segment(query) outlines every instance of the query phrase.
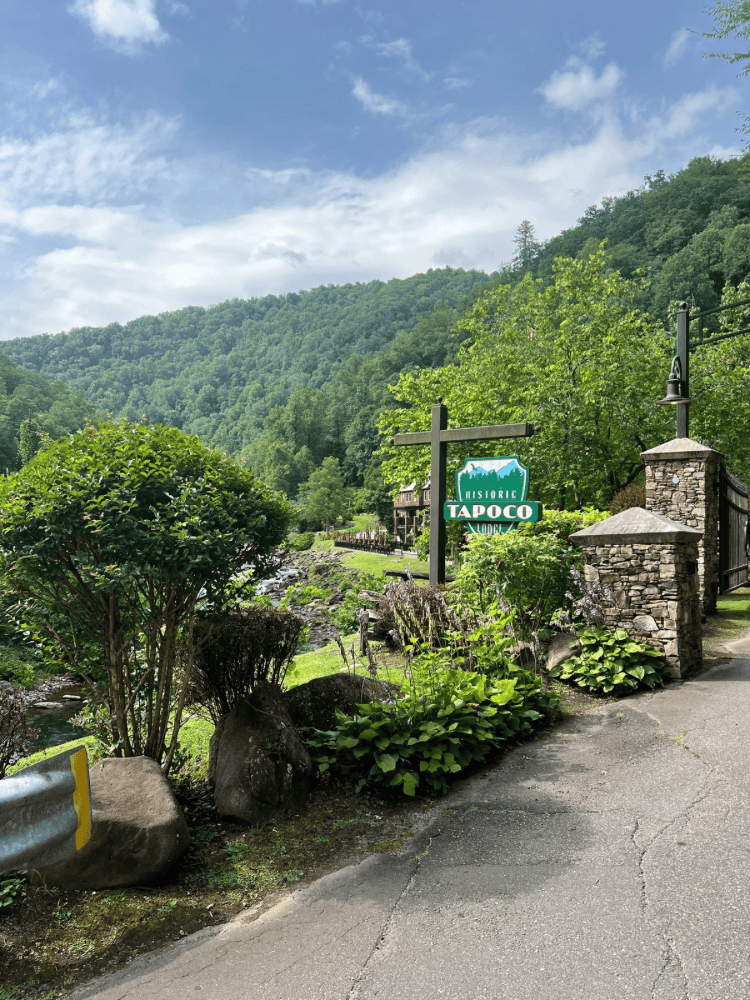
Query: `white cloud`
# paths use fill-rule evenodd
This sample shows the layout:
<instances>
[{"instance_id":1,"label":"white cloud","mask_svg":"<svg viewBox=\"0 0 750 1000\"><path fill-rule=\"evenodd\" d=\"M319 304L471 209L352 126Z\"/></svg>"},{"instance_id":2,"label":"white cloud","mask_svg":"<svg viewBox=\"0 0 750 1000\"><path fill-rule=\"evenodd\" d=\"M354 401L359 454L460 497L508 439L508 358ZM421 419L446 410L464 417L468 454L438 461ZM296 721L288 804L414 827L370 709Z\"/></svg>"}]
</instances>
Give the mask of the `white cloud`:
<instances>
[{"instance_id":1,"label":"white cloud","mask_svg":"<svg viewBox=\"0 0 750 1000\"><path fill-rule=\"evenodd\" d=\"M662 114L651 119L647 125L652 134L659 134L666 138L672 138L680 136L687 136L697 121L711 114L717 116L735 108L740 100L740 92L734 87L719 88L712 84L703 91L688 93L681 97Z\"/></svg>"},{"instance_id":2,"label":"white cloud","mask_svg":"<svg viewBox=\"0 0 750 1000\"><path fill-rule=\"evenodd\" d=\"M163 44L169 37L162 29L155 11L156 0L76 0L68 11L87 22L96 36L110 46L131 54L138 52L144 43Z\"/></svg>"},{"instance_id":3,"label":"white cloud","mask_svg":"<svg viewBox=\"0 0 750 1000\"><path fill-rule=\"evenodd\" d=\"M682 28L675 31L673 34L663 60L665 66L671 66L678 62L686 49L690 34L689 28Z\"/></svg>"},{"instance_id":4,"label":"white cloud","mask_svg":"<svg viewBox=\"0 0 750 1000\"><path fill-rule=\"evenodd\" d=\"M98 122L88 115L74 113L61 118L59 130L22 140L0 139L0 187L11 194L20 208L41 201L130 201L140 199L153 186L170 180L171 167L161 151L169 142L179 127L177 120L149 114L134 125L114 125Z\"/></svg>"},{"instance_id":5,"label":"white cloud","mask_svg":"<svg viewBox=\"0 0 750 1000\"><path fill-rule=\"evenodd\" d=\"M400 101L375 93L361 77L356 77L354 81L352 93L362 104L364 109L374 114L395 115L404 116L409 114L408 108Z\"/></svg>"},{"instance_id":6,"label":"white cloud","mask_svg":"<svg viewBox=\"0 0 750 1000\"><path fill-rule=\"evenodd\" d=\"M448 77L443 80L444 85L450 89L456 89L454 90L464 89L472 86L472 82L464 78L454 77Z\"/></svg>"},{"instance_id":7,"label":"white cloud","mask_svg":"<svg viewBox=\"0 0 750 1000\"><path fill-rule=\"evenodd\" d=\"M734 88L708 88L663 105L660 112L633 122L610 109L583 140L548 131L519 137L512 123L486 118L465 125L447 124L403 164L376 177L296 167L274 170L222 162L227 184L243 192L244 208L223 211L206 182L218 170L211 159L189 160L176 153L179 123L152 115L125 125L113 125L80 112L60 117L60 128L27 139L0 135L0 257L9 264L0 270L4 337L127 320L144 314L325 284L407 276L438 264L492 270L513 255L513 237L521 219L531 219L539 239L551 238L606 195L623 195L657 166L674 171L709 147L701 128L706 120L733 113L740 95ZM175 189L184 191L192 215L181 214L167 196ZM360 94L376 108L389 101L364 88Z\"/></svg>"},{"instance_id":8,"label":"white cloud","mask_svg":"<svg viewBox=\"0 0 750 1000\"><path fill-rule=\"evenodd\" d=\"M572 57L566 62L564 71L555 71L547 82L538 89L553 106L570 110L580 110L594 103L599 102L613 95L623 78L624 74L615 63L609 63L598 77L593 69L576 57Z\"/></svg>"},{"instance_id":9,"label":"white cloud","mask_svg":"<svg viewBox=\"0 0 750 1000\"><path fill-rule=\"evenodd\" d=\"M598 58L605 53L605 44L598 32L580 42L580 49L584 54L587 59L592 60Z\"/></svg>"},{"instance_id":10,"label":"white cloud","mask_svg":"<svg viewBox=\"0 0 750 1000\"><path fill-rule=\"evenodd\" d=\"M405 67L425 80L429 80L432 75L427 73L421 68L412 55L411 48L411 42L404 38L400 38L389 42L379 43L375 46L378 54L389 58L398 58L403 60Z\"/></svg>"},{"instance_id":11,"label":"white cloud","mask_svg":"<svg viewBox=\"0 0 750 1000\"><path fill-rule=\"evenodd\" d=\"M38 100L42 100L48 96L51 93L59 89L61 85L58 79L51 78L44 81L39 81L31 87L31 92Z\"/></svg>"}]
</instances>

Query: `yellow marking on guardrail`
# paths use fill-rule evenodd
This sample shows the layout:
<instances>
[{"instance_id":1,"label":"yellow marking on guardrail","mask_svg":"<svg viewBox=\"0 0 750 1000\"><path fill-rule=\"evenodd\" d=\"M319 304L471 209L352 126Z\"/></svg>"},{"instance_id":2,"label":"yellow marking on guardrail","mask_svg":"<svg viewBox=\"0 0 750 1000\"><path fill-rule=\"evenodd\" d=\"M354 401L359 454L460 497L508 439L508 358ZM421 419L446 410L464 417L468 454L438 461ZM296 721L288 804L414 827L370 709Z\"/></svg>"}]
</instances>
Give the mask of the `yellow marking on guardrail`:
<instances>
[{"instance_id":1,"label":"yellow marking on guardrail","mask_svg":"<svg viewBox=\"0 0 750 1000\"><path fill-rule=\"evenodd\" d=\"M89 796L88 767L86 748L82 748L69 756L70 766L76 782L76 787L73 793L73 804L78 817L78 825L75 835L76 850L80 850L89 840L91 835L91 810Z\"/></svg>"}]
</instances>

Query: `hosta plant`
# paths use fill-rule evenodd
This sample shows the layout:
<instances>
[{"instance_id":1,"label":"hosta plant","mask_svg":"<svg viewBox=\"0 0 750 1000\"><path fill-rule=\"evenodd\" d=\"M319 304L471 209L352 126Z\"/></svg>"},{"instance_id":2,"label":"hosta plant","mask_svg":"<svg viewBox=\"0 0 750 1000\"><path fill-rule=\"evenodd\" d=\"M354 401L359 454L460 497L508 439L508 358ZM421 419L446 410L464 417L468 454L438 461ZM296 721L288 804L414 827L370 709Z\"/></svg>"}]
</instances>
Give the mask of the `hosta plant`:
<instances>
[{"instance_id":1,"label":"hosta plant","mask_svg":"<svg viewBox=\"0 0 750 1000\"><path fill-rule=\"evenodd\" d=\"M576 630L581 653L565 661L550 671L551 676L574 683L581 687L617 696L627 694L641 686L654 687L657 682L663 685L663 679L669 673L662 653L646 645L633 640L624 629L612 630L601 627L587 627Z\"/></svg>"},{"instance_id":2,"label":"hosta plant","mask_svg":"<svg viewBox=\"0 0 750 1000\"><path fill-rule=\"evenodd\" d=\"M515 679L499 679L461 670L415 666L412 670L412 686L410 692L397 700L358 705L354 716L347 716L337 710L337 729L328 732L314 731L307 738L314 759L322 772L334 764L353 767L361 773L358 790L366 784L384 786L411 796L424 790L446 793L448 777L461 771L474 761L481 761L490 750L499 748L504 743L529 735L543 708L557 700L538 691L533 708L519 690Z\"/></svg>"}]
</instances>

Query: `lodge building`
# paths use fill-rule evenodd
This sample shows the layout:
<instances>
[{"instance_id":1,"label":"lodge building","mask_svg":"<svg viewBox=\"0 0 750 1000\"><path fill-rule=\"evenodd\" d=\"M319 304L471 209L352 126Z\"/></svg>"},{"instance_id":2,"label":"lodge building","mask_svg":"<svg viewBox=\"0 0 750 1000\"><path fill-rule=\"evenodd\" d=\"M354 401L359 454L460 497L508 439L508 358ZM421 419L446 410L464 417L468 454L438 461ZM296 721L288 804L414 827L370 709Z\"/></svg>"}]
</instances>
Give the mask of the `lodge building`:
<instances>
[{"instance_id":1,"label":"lodge building","mask_svg":"<svg viewBox=\"0 0 750 1000\"><path fill-rule=\"evenodd\" d=\"M428 518L430 501L430 483L428 479L420 490L416 481L406 486L401 486L393 506L393 533L395 545L403 549L413 549L417 536L421 531Z\"/></svg>"}]
</instances>

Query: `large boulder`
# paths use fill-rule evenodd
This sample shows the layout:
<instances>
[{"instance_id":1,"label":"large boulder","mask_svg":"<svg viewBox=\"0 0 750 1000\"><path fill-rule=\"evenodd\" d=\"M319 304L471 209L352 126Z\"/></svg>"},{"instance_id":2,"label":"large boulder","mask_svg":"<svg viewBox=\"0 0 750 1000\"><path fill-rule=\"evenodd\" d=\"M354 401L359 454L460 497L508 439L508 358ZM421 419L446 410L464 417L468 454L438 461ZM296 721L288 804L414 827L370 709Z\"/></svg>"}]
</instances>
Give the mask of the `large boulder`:
<instances>
[{"instance_id":1,"label":"large boulder","mask_svg":"<svg viewBox=\"0 0 750 1000\"><path fill-rule=\"evenodd\" d=\"M319 677L298 686L286 693L286 702L293 724L299 728L309 726L321 730L329 730L336 726L335 708L351 715L356 704L386 700L399 690L398 685L377 681L367 676L355 675L346 672Z\"/></svg>"},{"instance_id":2,"label":"large boulder","mask_svg":"<svg viewBox=\"0 0 750 1000\"><path fill-rule=\"evenodd\" d=\"M209 783L213 786L217 811L220 815L236 818L253 826L263 822L275 814L299 811L306 802L313 770L312 762L306 748L293 724L281 690L277 685L265 682L256 687L249 699L242 702L221 719L211 740L209 751Z\"/></svg>"},{"instance_id":3,"label":"large boulder","mask_svg":"<svg viewBox=\"0 0 750 1000\"><path fill-rule=\"evenodd\" d=\"M554 637L547 650L547 658L545 664L546 671L550 671L568 659L581 653L581 646L576 637L571 633L561 632Z\"/></svg>"},{"instance_id":4,"label":"large boulder","mask_svg":"<svg viewBox=\"0 0 750 1000\"><path fill-rule=\"evenodd\" d=\"M190 837L184 815L158 762L146 757L105 759L91 766L89 774L91 791L92 831L90 841L70 860L40 869L41 881L48 886L95 890L146 884L164 873L189 847Z\"/></svg>"}]
</instances>

